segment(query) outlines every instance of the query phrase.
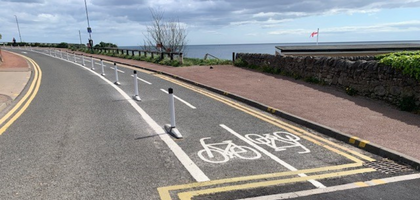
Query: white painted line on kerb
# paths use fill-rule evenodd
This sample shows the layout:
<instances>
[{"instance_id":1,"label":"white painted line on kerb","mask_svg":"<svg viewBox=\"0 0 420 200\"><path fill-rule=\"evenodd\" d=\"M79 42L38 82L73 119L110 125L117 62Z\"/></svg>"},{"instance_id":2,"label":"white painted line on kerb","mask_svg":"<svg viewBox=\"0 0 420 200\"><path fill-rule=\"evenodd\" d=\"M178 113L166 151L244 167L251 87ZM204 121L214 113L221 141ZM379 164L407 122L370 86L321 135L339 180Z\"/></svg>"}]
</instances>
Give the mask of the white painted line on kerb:
<instances>
[{"instance_id":1,"label":"white painted line on kerb","mask_svg":"<svg viewBox=\"0 0 420 200\"><path fill-rule=\"evenodd\" d=\"M126 73L124 71L117 69L117 71L121 73ZM116 69L114 67L110 67L112 69Z\"/></svg>"},{"instance_id":2,"label":"white painted line on kerb","mask_svg":"<svg viewBox=\"0 0 420 200\"><path fill-rule=\"evenodd\" d=\"M284 199L295 198L314 195L319 194L334 192L347 190L356 189L361 187L365 187L359 184L355 183L350 183L348 184L340 185L336 186L332 186L327 188L322 188L318 189L308 190L279 194L264 196L256 197L241 199L239 200L277 200ZM386 178L382 179L379 179L379 183L378 184L374 183L376 181L371 181L361 182L366 184L365 188L366 187L376 186L378 185L396 182L412 180L420 178L420 174L409 174L411 175L406 175Z\"/></svg>"},{"instance_id":3,"label":"white painted line on kerb","mask_svg":"<svg viewBox=\"0 0 420 200\"><path fill-rule=\"evenodd\" d=\"M138 77L137 78L137 79L147 84L151 85L152 83L149 82L145 80ZM134 77L134 75L131 75L131 77Z\"/></svg>"},{"instance_id":4,"label":"white painted line on kerb","mask_svg":"<svg viewBox=\"0 0 420 200\"><path fill-rule=\"evenodd\" d=\"M122 95L132 106L140 115L145 121L154 131L165 143L171 150L182 164L196 181L198 182L211 181L204 173L191 159L173 139L167 134L165 130L161 127L139 106L135 100L134 100L126 93L112 82L107 79L98 73L87 68L81 65L70 61L64 60L65 61L76 65L81 67L81 68L91 72L103 80L110 85Z\"/></svg>"},{"instance_id":5,"label":"white painted line on kerb","mask_svg":"<svg viewBox=\"0 0 420 200\"><path fill-rule=\"evenodd\" d=\"M276 156L266 150L265 149L250 141L241 135L230 128L223 124L220 124L220 126L229 132L245 142L253 147L266 155L278 163L291 171L298 171L298 169L297 169L291 165L280 159ZM325 188L327 187L318 181L311 179L307 181L311 183L316 187L319 188ZM301 177L306 177L307 175L303 173L301 173L297 175Z\"/></svg>"},{"instance_id":6,"label":"white painted line on kerb","mask_svg":"<svg viewBox=\"0 0 420 200\"><path fill-rule=\"evenodd\" d=\"M175 99L179 100L180 101L188 106L193 109L195 109L197 108L184 100L180 98L175 95L173 95ZM164 92L167 94L169 94L168 91L167 91L163 89L160 90Z\"/></svg>"}]
</instances>

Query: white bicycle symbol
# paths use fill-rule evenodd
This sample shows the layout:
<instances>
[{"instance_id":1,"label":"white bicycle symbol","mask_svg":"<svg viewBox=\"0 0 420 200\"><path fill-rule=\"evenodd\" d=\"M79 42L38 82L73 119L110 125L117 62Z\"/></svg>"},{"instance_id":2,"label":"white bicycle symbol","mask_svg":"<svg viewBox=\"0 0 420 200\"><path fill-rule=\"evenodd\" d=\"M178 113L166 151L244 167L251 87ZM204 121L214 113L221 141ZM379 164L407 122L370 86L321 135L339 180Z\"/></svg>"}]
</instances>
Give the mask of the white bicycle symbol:
<instances>
[{"instance_id":1,"label":"white bicycle symbol","mask_svg":"<svg viewBox=\"0 0 420 200\"><path fill-rule=\"evenodd\" d=\"M204 140L211 138L209 137L200 139L200 143L205 148L198 152L198 156L203 160L207 162L214 163L222 163L226 162L230 159L236 157L243 159L247 159L251 160L260 158L261 154L256 150L246 146L241 146L234 144L231 140L227 140L220 143L206 144ZM218 148L221 146L223 148Z\"/></svg>"},{"instance_id":2,"label":"white bicycle symbol","mask_svg":"<svg viewBox=\"0 0 420 200\"><path fill-rule=\"evenodd\" d=\"M264 136L257 134L248 134L244 136L251 141L256 144L261 144L266 145L272 148L276 151L283 151L287 149L288 148L296 147L300 147L305 151L298 152L299 154L308 153L310 152L310 150L297 141L301 140L300 139L299 137L293 134L286 132L281 131L283 132L275 132L271 134L263 134ZM288 144L289 145L278 146L279 142Z\"/></svg>"}]
</instances>

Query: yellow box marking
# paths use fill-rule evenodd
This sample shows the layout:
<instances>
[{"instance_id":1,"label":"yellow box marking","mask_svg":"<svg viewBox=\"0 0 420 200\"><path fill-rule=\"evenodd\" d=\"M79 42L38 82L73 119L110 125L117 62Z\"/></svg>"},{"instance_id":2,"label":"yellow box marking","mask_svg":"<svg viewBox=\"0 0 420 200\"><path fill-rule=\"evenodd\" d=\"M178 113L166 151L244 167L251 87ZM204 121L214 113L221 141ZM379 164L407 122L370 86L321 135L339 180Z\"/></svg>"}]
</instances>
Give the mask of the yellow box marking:
<instances>
[{"instance_id":1,"label":"yellow box marking","mask_svg":"<svg viewBox=\"0 0 420 200\"><path fill-rule=\"evenodd\" d=\"M357 137L351 137L349 140L350 145L351 144L355 144L356 140L360 139Z\"/></svg>"},{"instance_id":2,"label":"yellow box marking","mask_svg":"<svg viewBox=\"0 0 420 200\"><path fill-rule=\"evenodd\" d=\"M225 192L248 189L264 187L271 186L288 183L293 183L302 182L310 180L316 180L328 178L358 174L377 171L371 168L365 168L361 169L339 172L319 175L315 175L304 177L298 177L294 178L277 180L261 182L251 183L239 185L228 186L216 188L206 189L202 190L179 193L178 196L181 200L191 200L195 196ZM368 184L363 183L366 185Z\"/></svg>"},{"instance_id":3,"label":"yellow box marking","mask_svg":"<svg viewBox=\"0 0 420 200\"><path fill-rule=\"evenodd\" d=\"M362 148L365 148L366 144L370 143L368 142L370 141L362 140L360 141L358 146Z\"/></svg>"},{"instance_id":4,"label":"yellow box marking","mask_svg":"<svg viewBox=\"0 0 420 200\"><path fill-rule=\"evenodd\" d=\"M323 138L315 135L304 130L281 121L277 119L255 111L232 101L203 90L201 89L195 88L185 83L170 78L162 75L157 75L158 77L163 79L174 83L209 97L235 108L274 125L299 136L301 136L310 141L323 147L327 148L327 146L318 142L314 142L315 140L321 141L334 147L343 150L359 157L367 161L374 161L376 160L355 151L354 151ZM340 155L344 155L351 160L358 162L363 162L360 160L349 156L348 154L341 152ZM310 139L308 139L308 137L314 138L316 140ZM334 152L340 152L336 148ZM356 137L353 138L356 139Z\"/></svg>"},{"instance_id":5,"label":"yellow box marking","mask_svg":"<svg viewBox=\"0 0 420 200\"><path fill-rule=\"evenodd\" d=\"M276 173L264 174L248 176L239 177L226 179L222 179L204 182L199 182L181 185L178 185L158 188L159 193L162 199L171 199L165 197L170 197L169 191L174 190L185 189L199 187L209 186L213 185L231 183L247 181L258 180L262 179L289 176L305 173L305 174L312 173L328 171L339 170L349 168L358 167L362 166L362 163L350 163L352 164L347 164L335 166L322 167L318 168L307 169L295 171L280 172Z\"/></svg>"},{"instance_id":6,"label":"yellow box marking","mask_svg":"<svg viewBox=\"0 0 420 200\"><path fill-rule=\"evenodd\" d=\"M369 185L367 183L363 182L358 182L354 183L354 184L360 187L368 187Z\"/></svg>"}]
</instances>

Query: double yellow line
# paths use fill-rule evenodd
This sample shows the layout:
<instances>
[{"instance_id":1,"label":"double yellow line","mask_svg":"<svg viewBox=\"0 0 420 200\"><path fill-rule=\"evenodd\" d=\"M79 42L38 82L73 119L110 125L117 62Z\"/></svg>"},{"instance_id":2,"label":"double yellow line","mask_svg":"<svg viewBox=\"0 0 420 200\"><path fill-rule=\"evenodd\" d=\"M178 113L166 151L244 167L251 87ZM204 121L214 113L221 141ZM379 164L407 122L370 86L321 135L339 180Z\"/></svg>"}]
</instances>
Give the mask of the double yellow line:
<instances>
[{"instance_id":1,"label":"double yellow line","mask_svg":"<svg viewBox=\"0 0 420 200\"><path fill-rule=\"evenodd\" d=\"M22 57L26 59L33 66L34 76L34 77L28 90L24 96L19 101L7 114L0 119L0 135L1 135L19 118L28 107L35 97L39 89L41 82L42 76L42 72L40 68L36 62L29 58L25 56L19 54L15 54Z\"/></svg>"}]
</instances>

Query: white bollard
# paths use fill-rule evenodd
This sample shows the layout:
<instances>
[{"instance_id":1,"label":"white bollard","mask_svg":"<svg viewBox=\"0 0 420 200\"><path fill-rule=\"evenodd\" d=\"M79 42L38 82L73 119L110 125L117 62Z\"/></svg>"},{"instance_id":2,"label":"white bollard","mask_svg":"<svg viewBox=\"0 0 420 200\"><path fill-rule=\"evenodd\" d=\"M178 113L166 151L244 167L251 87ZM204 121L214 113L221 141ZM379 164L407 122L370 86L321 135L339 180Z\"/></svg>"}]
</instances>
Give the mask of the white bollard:
<instances>
[{"instance_id":1,"label":"white bollard","mask_svg":"<svg viewBox=\"0 0 420 200\"><path fill-rule=\"evenodd\" d=\"M104 67L103 61L101 58L101 68L102 72L101 75L104 76L105 76Z\"/></svg>"},{"instance_id":2,"label":"white bollard","mask_svg":"<svg viewBox=\"0 0 420 200\"><path fill-rule=\"evenodd\" d=\"M166 131L170 134L171 134L178 139L184 138L183 137L177 128L176 129L175 113L174 99L173 90L174 89L170 88L168 90L169 95L170 109L171 124L166 124L164 127Z\"/></svg>"},{"instance_id":3,"label":"white bollard","mask_svg":"<svg viewBox=\"0 0 420 200\"><path fill-rule=\"evenodd\" d=\"M54 50L54 57L57 57L56 50Z\"/></svg>"},{"instance_id":4,"label":"white bollard","mask_svg":"<svg viewBox=\"0 0 420 200\"><path fill-rule=\"evenodd\" d=\"M50 56L52 56L52 53L50 48L49 51Z\"/></svg>"},{"instance_id":5,"label":"white bollard","mask_svg":"<svg viewBox=\"0 0 420 200\"><path fill-rule=\"evenodd\" d=\"M134 70L134 77L133 75L134 79L134 86L135 86L134 88L135 92L134 91L135 96L134 94L133 99L137 101L141 101L140 97L139 96L138 86L137 71Z\"/></svg>"},{"instance_id":6,"label":"white bollard","mask_svg":"<svg viewBox=\"0 0 420 200\"><path fill-rule=\"evenodd\" d=\"M82 65L85 66L84 55L82 55Z\"/></svg>"},{"instance_id":7,"label":"white bollard","mask_svg":"<svg viewBox=\"0 0 420 200\"><path fill-rule=\"evenodd\" d=\"M92 55L91 57L91 70L95 70L94 65L94 61Z\"/></svg>"},{"instance_id":8,"label":"white bollard","mask_svg":"<svg viewBox=\"0 0 420 200\"><path fill-rule=\"evenodd\" d=\"M113 83L116 85L120 85L120 83L118 77L118 71L116 63L114 62L115 77L116 81Z\"/></svg>"},{"instance_id":9,"label":"white bollard","mask_svg":"<svg viewBox=\"0 0 420 200\"><path fill-rule=\"evenodd\" d=\"M63 59L63 55L61 49L60 52L60 58Z\"/></svg>"},{"instance_id":10,"label":"white bollard","mask_svg":"<svg viewBox=\"0 0 420 200\"><path fill-rule=\"evenodd\" d=\"M76 55L75 57L76 53L73 53L73 57L75 64L76 62Z\"/></svg>"},{"instance_id":11,"label":"white bollard","mask_svg":"<svg viewBox=\"0 0 420 200\"><path fill-rule=\"evenodd\" d=\"M69 61L69 54L70 53L66 52L66 56L68 61Z\"/></svg>"}]
</instances>

